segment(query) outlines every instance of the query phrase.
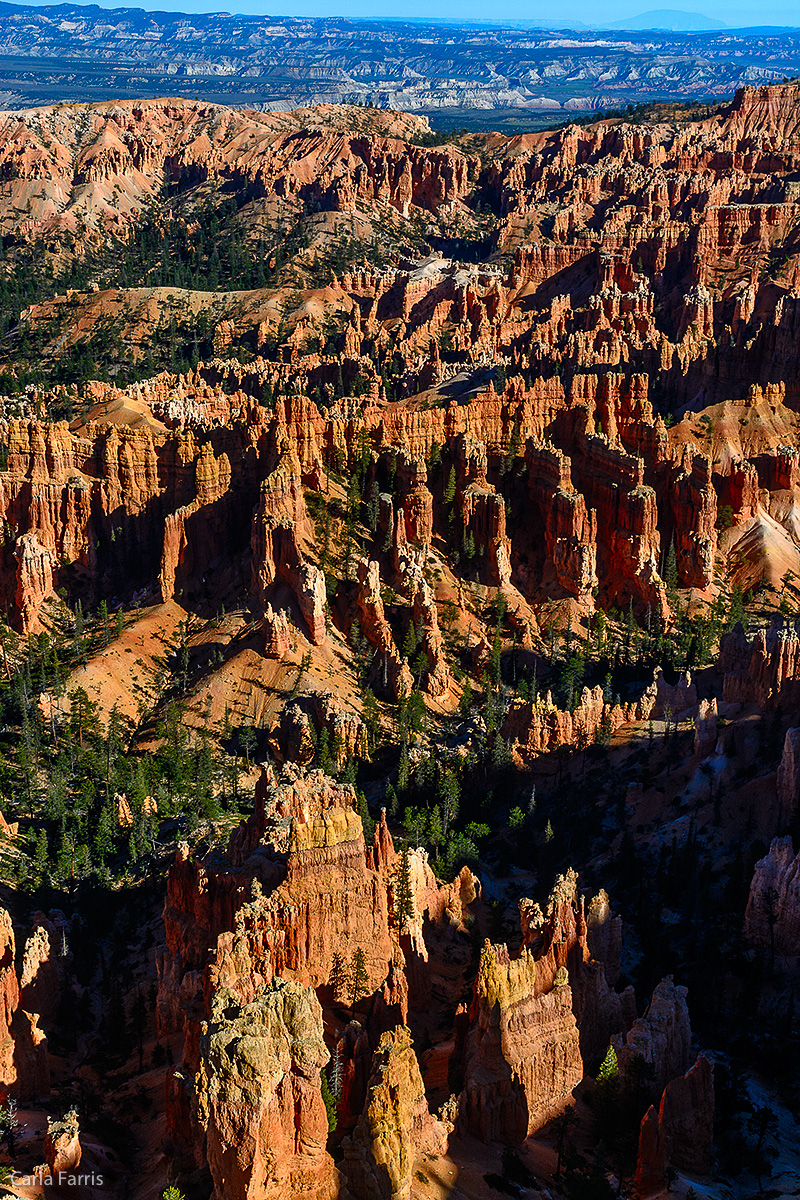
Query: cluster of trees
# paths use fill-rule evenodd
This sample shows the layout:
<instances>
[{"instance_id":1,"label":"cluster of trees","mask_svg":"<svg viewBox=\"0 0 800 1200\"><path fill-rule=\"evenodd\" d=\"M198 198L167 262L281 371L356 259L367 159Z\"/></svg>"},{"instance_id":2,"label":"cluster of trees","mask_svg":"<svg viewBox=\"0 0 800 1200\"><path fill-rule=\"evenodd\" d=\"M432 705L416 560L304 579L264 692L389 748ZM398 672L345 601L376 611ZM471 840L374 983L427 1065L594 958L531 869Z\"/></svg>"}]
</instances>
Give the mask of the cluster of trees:
<instances>
[{"instance_id":1,"label":"cluster of trees","mask_svg":"<svg viewBox=\"0 0 800 1200\"><path fill-rule=\"evenodd\" d=\"M146 220L136 226L131 241L119 244L118 263L113 282L120 287L156 286L208 291L223 290L247 290L274 286L285 263L309 242L302 222L268 229L265 235L255 240L249 237L237 217L239 209L236 199L229 197L217 204L209 201L189 211L174 205L164 208L154 205Z\"/></svg>"},{"instance_id":2,"label":"cluster of trees","mask_svg":"<svg viewBox=\"0 0 800 1200\"><path fill-rule=\"evenodd\" d=\"M160 684L163 701L152 731L158 747L147 755L128 749L136 722L113 706L105 721L83 687L68 688L69 671L110 639L114 623L118 633L125 623L120 614L113 623L105 603L90 622L77 604L70 630L31 637L23 644L7 629L1 631L7 678L0 680L0 701L4 723L0 744L0 802L5 813L18 820L29 850L15 859L18 882L29 889L45 885L72 889L83 879L105 882L136 867L146 868L155 855L159 822L172 816L191 826L203 819L215 819L226 809L236 810L240 800L240 782L255 742L255 732L248 726L233 727L228 719L219 740L206 725L193 732L187 724L185 705L185 664L179 643L165 659ZM139 721L150 720L148 710L140 700Z\"/></svg>"},{"instance_id":3,"label":"cluster of trees","mask_svg":"<svg viewBox=\"0 0 800 1200\"><path fill-rule=\"evenodd\" d=\"M72 288L81 289L86 287L91 276L91 270L88 263L72 260L60 271L55 270L43 246L35 245L28 251L23 250L11 234L0 238L0 332L4 335L18 324L21 312L32 304L39 303L52 298L56 294L63 294Z\"/></svg>"},{"instance_id":4,"label":"cluster of trees","mask_svg":"<svg viewBox=\"0 0 800 1200\"><path fill-rule=\"evenodd\" d=\"M365 950L361 946L354 950L351 960L348 963L338 951L333 955L328 982L334 1002L345 1001L351 1009L369 994L368 988L369 982Z\"/></svg>"}]
</instances>

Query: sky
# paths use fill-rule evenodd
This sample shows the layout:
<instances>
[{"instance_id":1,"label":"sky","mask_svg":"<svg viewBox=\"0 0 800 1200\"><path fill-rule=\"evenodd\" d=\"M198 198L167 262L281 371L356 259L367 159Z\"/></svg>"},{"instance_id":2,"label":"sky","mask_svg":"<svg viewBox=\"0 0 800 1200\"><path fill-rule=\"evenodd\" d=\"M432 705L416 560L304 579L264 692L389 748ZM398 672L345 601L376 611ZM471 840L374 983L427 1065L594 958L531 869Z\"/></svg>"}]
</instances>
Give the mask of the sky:
<instances>
[{"instance_id":1,"label":"sky","mask_svg":"<svg viewBox=\"0 0 800 1200\"><path fill-rule=\"evenodd\" d=\"M729 27L773 25L800 26L800 0L699 0L649 0L606 0L601 5L595 0L567 0L556 8L545 0L496 0L491 7L492 20L512 20L520 18L574 21L593 26L605 21L627 19L649 10L672 8L686 12L695 12L722 21ZM401 0L275 0L271 5L261 0L234 0L228 3L211 0L127 0L99 0L103 8L130 6L151 10L191 12L210 12L225 11L262 15L309 16L340 16L356 19L448 18L458 20L485 21L488 15L485 0ZM44 4L58 0L42 0Z\"/></svg>"}]
</instances>

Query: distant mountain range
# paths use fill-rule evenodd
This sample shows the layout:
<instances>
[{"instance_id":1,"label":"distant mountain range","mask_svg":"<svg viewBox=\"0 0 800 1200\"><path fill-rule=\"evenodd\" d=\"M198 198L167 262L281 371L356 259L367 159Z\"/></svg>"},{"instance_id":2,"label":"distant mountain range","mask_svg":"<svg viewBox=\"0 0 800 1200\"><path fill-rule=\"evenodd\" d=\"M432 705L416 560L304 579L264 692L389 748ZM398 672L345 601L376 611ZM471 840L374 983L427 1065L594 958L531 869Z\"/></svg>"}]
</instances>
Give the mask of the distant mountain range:
<instances>
[{"instance_id":1,"label":"distant mountain range","mask_svg":"<svg viewBox=\"0 0 800 1200\"><path fill-rule=\"evenodd\" d=\"M708 18L669 10L650 11L608 30L523 28L395 21L348 21L341 18L304 18L160 12L73 5L39 7L0 3L0 106L11 108L62 102L176 95L280 112L302 105L347 102L433 114L439 123L466 125L490 111L521 112L532 123L649 100L722 99L744 83L765 83L800 74L800 31L746 30L652 31L653 23L708 22Z\"/></svg>"},{"instance_id":2,"label":"distant mountain range","mask_svg":"<svg viewBox=\"0 0 800 1200\"><path fill-rule=\"evenodd\" d=\"M611 29L682 32L719 30L727 28L724 22L700 14L668 9L660 9L646 12L633 17L608 23L603 27Z\"/></svg>"},{"instance_id":3,"label":"distant mountain range","mask_svg":"<svg viewBox=\"0 0 800 1200\"><path fill-rule=\"evenodd\" d=\"M610 22L587 23L570 19L568 26L570 30L649 30L675 32L688 32L718 30L728 28L724 22L700 14L676 10L661 9L648 11L632 17ZM454 18L412 19L412 23L483 28L503 28L561 30L565 27L564 19L542 18L519 18L458 21Z\"/></svg>"}]
</instances>

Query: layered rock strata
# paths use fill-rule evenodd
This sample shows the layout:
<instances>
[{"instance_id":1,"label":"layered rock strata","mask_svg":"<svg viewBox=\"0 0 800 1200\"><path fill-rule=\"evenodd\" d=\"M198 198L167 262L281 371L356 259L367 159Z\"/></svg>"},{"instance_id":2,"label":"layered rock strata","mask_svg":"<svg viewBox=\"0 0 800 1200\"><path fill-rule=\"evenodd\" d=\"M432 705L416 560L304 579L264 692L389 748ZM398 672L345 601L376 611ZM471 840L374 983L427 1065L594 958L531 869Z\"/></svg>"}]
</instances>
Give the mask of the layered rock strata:
<instances>
[{"instance_id":1,"label":"layered rock strata","mask_svg":"<svg viewBox=\"0 0 800 1200\"><path fill-rule=\"evenodd\" d=\"M800 854L795 854L790 836L773 839L768 854L756 863L745 914L745 933L749 940L768 948L773 953L792 955L800 954Z\"/></svg>"},{"instance_id":2,"label":"layered rock strata","mask_svg":"<svg viewBox=\"0 0 800 1200\"><path fill-rule=\"evenodd\" d=\"M396 856L384 817L376 826L373 843L366 847L353 791L316 772L286 766L277 781L266 772L259 786L254 814L231 835L226 853L199 864L181 847L170 873L165 911L166 943L159 953L158 1021L161 1034L184 1032L183 1063L169 1075L168 1116L175 1144L204 1162L207 1156L219 1190L234 1168L227 1133L213 1133L214 1128L229 1130L238 1074L234 1050L224 1051L226 1066L213 1065L214 1046L240 1043L237 1029L263 1024L265 1014L295 1001L304 1011L317 992L334 1005L344 999L335 992L336 959L349 972L357 955L362 955L363 977L360 988L371 1038L404 1023L415 982L406 980L404 945L416 964L428 961L426 941L438 928L460 928L465 906L476 898L476 885L466 868L452 885L438 885L421 852L409 855L414 919L401 925L395 915ZM356 1077L371 1040L342 1039L345 1106L357 1117L364 1099ZM280 1171L257 1156L256 1166L270 1186L282 1186ZM395 1049L406 1063L403 1079L412 1071L413 1049L399 1036ZM212 1089L212 1082L221 1072L233 1080L228 1099ZM274 1119L261 1109L246 1145L263 1136L257 1130ZM305 1139L302 1104L297 1110L298 1138ZM327 1167L320 1166L320 1196L328 1185ZM311 1111L310 1144L316 1145L315 1118ZM301 1068L291 1067L280 1075L293 1078ZM271 1083L263 1106L273 1105ZM310 1163L297 1162L300 1174ZM425 1102L421 1087L416 1099Z\"/></svg>"},{"instance_id":3,"label":"layered rock strata","mask_svg":"<svg viewBox=\"0 0 800 1200\"><path fill-rule=\"evenodd\" d=\"M25 1011L21 1005L20 986L15 967L15 940L11 919L6 910L0 909L0 1024L0 1087L5 1093L20 1101L30 1100L39 1101L46 1099L50 1091L50 1070L46 1034L39 1026L39 1015ZM29 1000L32 995L31 983L37 974L29 949L30 943L26 946L25 991ZM36 992L36 1000L46 1006L57 1005L58 995L50 995L42 979L42 986Z\"/></svg>"},{"instance_id":4,"label":"layered rock strata","mask_svg":"<svg viewBox=\"0 0 800 1200\"><path fill-rule=\"evenodd\" d=\"M694 1178L706 1176L711 1171L714 1111L713 1067L706 1055L700 1055L688 1071L666 1085L658 1108L651 1105L641 1122L635 1179L636 1192L642 1199L668 1191L668 1168L682 1171Z\"/></svg>"},{"instance_id":5,"label":"layered rock strata","mask_svg":"<svg viewBox=\"0 0 800 1200\"><path fill-rule=\"evenodd\" d=\"M465 1052L465 1119L470 1129L485 1140L518 1143L564 1109L584 1072L584 1062L596 1058L613 1033L624 1033L636 1013L631 989L619 996L609 985L602 962L592 958L583 901L577 894L577 875L573 871L558 879L545 911L527 899L520 903L523 949L516 958L503 946L484 945L473 999ZM618 978L620 935L603 893L590 904L592 939L595 950L607 952L611 979Z\"/></svg>"},{"instance_id":6,"label":"layered rock strata","mask_svg":"<svg viewBox=\"0 0 800 1200\"><path fill-rule=\"evenodd\" d=\"M409 1200L416 1158L423 1154L440 1155L447 1151L447 1130L445 1125L431 1117L417 1060L409 1030L402 1026L382 1035L374 1055L364 1110L351 1136L345 1143L342 1169L349 1189L357 1200Z\"/></svg>"},{"instance_id":7,"label":"layered rock strata","mask_svg":"<svg viewBox=\"0 0 800 1200\"><path fill-rule=\"evenodd\" d=\"M194 1092L194 1115L203 1137L203 1153L213 1179L215 1200L251 1200L303 1195L311 1200L334 1200L339 1194L339 1176L326 1149L328 1124L319 1075L329 1057L323 1038L322 1011L314 991L294 981L274 979L245 1005L236 994L221 987L213 993L208 1021L203 1024Z\"/></svg>"}]
</instances>

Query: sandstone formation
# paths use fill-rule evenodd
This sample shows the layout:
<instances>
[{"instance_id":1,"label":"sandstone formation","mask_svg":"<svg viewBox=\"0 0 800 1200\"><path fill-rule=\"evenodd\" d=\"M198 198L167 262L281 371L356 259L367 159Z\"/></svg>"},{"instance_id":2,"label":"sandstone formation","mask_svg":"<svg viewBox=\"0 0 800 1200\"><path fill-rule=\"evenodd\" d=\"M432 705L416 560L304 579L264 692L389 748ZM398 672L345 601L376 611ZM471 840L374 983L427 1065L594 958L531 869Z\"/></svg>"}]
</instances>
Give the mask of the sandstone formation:
<instances>
[{"instance_id":1,"label":"sandstone formation","mask_svg":"<svg viewBox=\"0 0 800 1200\"><path fill-rule=\"evenodd\" d=\"M536 961L532 951L525 949L519 959L511 959L506 947L487 944L482 953L466 1056L465 1104L468 1127L485 1141L503 1140L516 1145L566 1107L584 1072L569 984L557 985L536 997Z\"/></svg>"},{"instance_id":2,"label":"sandstone formation","mask_svg":"<svg viewBox=\"0 0 800 1200\"><path fill-rule=\"evenodd\" d=\"M263 268L258 287L198 265L192 287L162 285L150 264L134 288L110 280L29 306L8 335L8 394L0 397L0 606L7 619L2 661L20 665L26 704L40 646L56 682L35 710L62 737L54 646L26 636L90 627L91 668L116 686L111 606L123 662L126 613L143 601L173 615L137 710L136 752L153 752L169 710L198 760L216 734L245 756L231 763L237 805L260 769L252 814L222 840L230 796L202 798L167 877L156 1011L158 1045L168 1045L165 1143L176 1178L212 1179L215 1199L410 1200L422 1156L443 1157L449 1135L518 1146L565 1110L613 1045L624 1089L652 1067L654 1104L642 1121L637 1189L649 1195L669 1168L707 1172L714 1105L710 1063L693 1057L685 988L663 979L641 1018L623 974L622 925L605 892L584 896L572 869L558 876L547 902L519 901L520 931L501 942L507 895L460 864L504 858L517 826L512 765L549 780L544 804L584 813L603 788L580 836L595 862L625 859L630 829L644 834L646 869L663 846L678 788L653 782L694 718L694 772L732 741L721 721L742 704L791 719L776 784L780 831L796 816L800 642L788 599L770 627L724 635L715 667L705 667L702 620L753 587L784 601L800 558L798 419L797 85L741 92L731 104L698 120L600 122L512 138L481 134L427 146L419 123L387 114L268 115L169 100L20 115L0 146L3 254L21 264L30 247L62 265L163 237L164 255L213 211L222 244ZM0 1085L20 1099L47 1091L46 1029L70 997L65 919L36 913L17 976L11 919L0 913ZM785 838L757 865L745 922L748 938L780 956L799 952L798 858ZM122 345L137 373L174 324L172 368L125 386L111 361L102 381L25 384L35 352L38 380L97 341ZM534 888L571 849L581 815L543 853L531 819L513 861ZM116 830L137 833L141 791L114 794L108 753L105 802ZM75 1124L52 1130L48 1161L77 1161L81 1149ZM594 686L570 688L553 651L559 640ZM698 678L652 667L670 637ZM626 756L627 726L661 720L647 747ZM392 819L430 845L394 847ZM154 783L162 816L180 811ZM546 756L562 747L556 785ZM461 813L443 811L460 787ZM437 858L456 876L441 883Z\"/></svg>"},{"instance_id":3,"label":"sandstone formation","mask_svg":"<svg viewBox=\"0 0 800 1200\"><path fill-rule=\"evenodd\" d=\"M632 990L618 996L609 986L602 963L591 956L583 900L577 894L577 874L571 872L559 877L544 912L530 900L520 902L523 947L519 957L512 957L506 947L485 944L476 983L465 1055L465 1091L466 1119L470 1128L483 1139L519 1142L565 1108L584 1071L584 1062L596 1058L613 1034L625 1032L635 1014ZM603 893L590 904L593 946L608 953L611 979L618 977L619 933Z\"/></svg>"},{"instance_id":4,"label":"sandstone formation","mask_svg":"<svg viewBox=\"0 0 800 1200\"><path fill-rule=\"evenodd\" d=\"M358 1200L406 1200L410 1197L415 1158L425 1152L441 1155L446 1149L445 1126L431 1117L410 1032L406 1027L399 1027L382 1035L374 1056L364 1110L351 1136L345 1144L343 1168L349 1189Z\"/></svg>"},{"instance_id":5,"label":"sandstone formation","mask_svg":"<svg viewBox=\"0 0 800 1200\"><path fill-rule=\"evenodd\" d=\"M750 643L740 625L732 632L721 639L717 669L723 673L723 697L726 701L755 702L764 710L774 709L779 703L795 703L800 691L800 638L792 624L785 626L774 620L769 631L759 631Z\"/></svg>"},{"instance_id":6,"label":"sandstone formation","mask_svg":"<svg viewBox=\"0 0 800 1200\"><path fill-rule=\"evenodd\" d=\"M635 1020L624 1038L613 1038L618 1060L620 1073L623 1079L637 1057L653 1067L657 1088L662 1091L669 1082L688 1070L691 1045L691 1031L686 1000L687 988L675 986L671 977L667 977L657 985L644 1016Z\"/></svg>"},{"instance_id":7,"label":"sandstone formation","mask_svg":"<svg viewBox=\"0 0 800 1200\"><path fill-rule=\"evenodd\" d=\"M314 1200L333 1200L340 1193L337 1172L326 1150L328 1123L320 1085L320 1072L329 1057L323 1039L321 1008L313 990L293 981L274 979L249 1004L222 987L213 994L209 1018L201 1034L195 1092L196 1118L205 1139L205 1156L211 1172L216 1200L245 1200L302 1195Z\"/></svg>"},{"instance_id":8,"label":"sandstone formation","mask_svg":"<svg viewBox=\"0 0 800 1200\"><path fill-rule=\"evenodd\" d=\"M513 699L502 729L503 736L511 742L514 751L524 763L536 755L564 745L585 748L594 742L598 734L610 736L628 722L646 720L652 712L654 695L646 691L639 702L629 702L624 705L607 703L601 685L591 688L583 688L579 705L571 711L558 709L549 693L542 699L529 703Z\"/></svg>"},{"instance_id":9,"label":"sandstone formation","mask_svg":"<svg viewBox=\"0 0 800 1200\"><path fill-rule=\"evenodd\" d=\"M37 1013L47 1026L57 1017L60 1006L63 982L63 964L68 952L65 937L63 914L51 914L60 918L60 928L56 926L53 920L41 913L36 913L34 919L34 929L26 940L20 974L20 1003L26 1010Z\"/></svg>"},{"instance_id":10,"label":"sandstone formation","mask_svg":"<svg viewBox=\"0 0 800 1200\"><path fill-rule=\"evenodd\" d=\"M330 692L315 691L288 702L283 708L279 724L272 732L271 745L279 760L306 766L314 761L319 735L326 730L331 761L337 768L342 768L350 757L369 759L369 740L363 720L357 713L343 710Z\"/></svg>"},{"instance_id":11,"label":"sandstone formation","mask_svg":"<svg viewBox=\"0 0 800 1200\"><path fill-rule=\"evenodd\" d=\"M10 917L6 910L0 908L0 995L2 1002L0 1009L0 1089L20 1101L29 1100L41 1101L49 1095L50 1075L46 1034L38 1026L39 1016L26 1011L21 1007L20 985L15 968L15 939ZM51 1012L57 1011L58 991L53 994L43 985L36 994L35 999ZM26 956L23 978L26 985L24 998L29 1002L33 999L27 986L32 956Z\"/></svg>"},{"instance_id":12,"label":"sandstone formation","mask_svg":"<svg viewBox=\"0 0 800 1200\"><path fill-rule=\"evenodd\" d=\"M800 728L790 728L786 733L782 755L777 774L776 789L778 804L778 827L781 831L795 816L800 798Z\"/></svg>"},{"instance_id":13,"label":"sandstone formation","mask_svg":"<svg viewBox=\"0 0 800 1200\"><path fill-rule=\"evenodd\" d=\"M709 701L701 699L695 723L694 753L697 759L702 760L708 758L713 754L717 740L717 701L715 697Z\"/></svg>"},{"instance_id":14,"label":"sandstone formation","mask_svg":"<svg viewBox=\"0 0 800 1200\"><path fill-rule=\"evenodd\" d=\"M636 1192L643 1199L667 1190L667 1168L672 1167L694 1177L708 1175L711 1169L711 1152L713 1137L714 1099L713 1068L707 1057L702 1054L687 1072L668 1083L663 1093L659 1108L651 1105L641 1122L635 1181Z\"/></svg>"},{"instance_id":15,"label":"sandstone formation","mask_svg":"<svg viewBox=\"0 0 800 1200\"><path fill-rule=\"evenodd\" d=\"M332 618L304 492L328 493L331 467L348 475L364 462L392 511L341 617L347 633L356 612L374 652L374 679L394 698L410 683L376 593L392 565L402 579L414 554L426 554L445 533L462 559L458 570L504 592L525 640L536 634L535 605L570 598L581 612L633 603L641 620L673 620L663 575L673 550L678 587L711 596L719 548L742 587L781 579L785 555L800 570L791 530L798 476L795 452L797 256L771 257L796 220L796 84L742 90L728 108L687 126L597 123L508 139L489 134L463 146L425 147L401 140L413 127L390 115L351 135L309 112L280 118L173 101L121 104L22 117L3 159L20 187L46 176L59 195L35 187L22 233L55 254L131 236L168 164L179 219L193 219L182 198L219 180L270 221L278 205L301 221L308 210L401 224L419 217L466 229L509 260L465 265L438 254L378 270L350 261L324 286L308 286L285 312L269 289L190 294L213 324L219 354L246 343L252 362L222 357L130 386L92 382L93 414L70 429L37 419L69 390L27 392L6 432L0 515L7 525L1 602L18 630L35 629L60 591L90 607L126 589L199 601L215 589L249 592L265 616L264 653L275 659L287 654L294 635L321 646ZM138 325L138 348L176 289L104 288L80 296L58 297L23 314L26 332L68 327L75 346L111 312ZM750 664L740 663L726 688L735 700L786 688L796 655L791 645L762 644L760 634ZM441 698L450 686L439 631L439 597L409 577L407 598L424 630L427 693ZM671 429L658 413L666 396L695 406ZM311 259L325 254L331 226L313 224ZM71 182L77 178L97 202L84 206ZM325 332L334 315L343 330L335 347ZM518 492L526 495L539 525L522 516ZM774 148L767 160L749 149L765 139ZM62 353L65 337L59 332L43 353ZM491 221L482 223L477 199L493 208ZM451 468L456 491L452 503L444 498ZM719 532L723 507L734 523Z\"/></svg>"},{"instance_id":16,"label":"sandstone formation","mask_svg":"<svg viewBox=\"0 0 800 1200\"><path fill-rule=\"evenodd\" d=\"M756 863L745 915L745 931L748 939L770 949L772 953L791 955L800 954L800 855L795 856L790 835L772 840L768 854Z\"/></svg>"},{"instance_id":17,"label":"sandstone formation","mask_svg":"<svg viewBox=\"0 0 800 1200\"><path fill-rule=\"evenodd\" d=\"M714 1102L713 1067L706 1055L700 1055L693 1066L684 1074L671 1081L666 1087L662 1098L659 1116L667 1162L693 1176L710 1174L711 1166L711 1151L713 1136Z\"/></svg>"},{"instance_id":18,"label":"sandstone formation","mask_svg":"<svg viewBox=\"0 0 800 1200\"><path fill-rule=\"evenodd\" d=\"M208 1131L221 1121L228 1133L219 1132L213 1172L218 1189L231 1177L228 1104L241 1106L233 1091L225 1100L208 1098L210 1084L223 1068L209 1065L210 1046L237 1039L238 1022L265 1021L264 1013L290 995L314 999L314 991L336 1003L331 984L335 953L348 968L357 952L364 952L364 1002L369 1029L377 1035L405 1022L415 983L406 979L404 944L414 963L428 960L426 940L459 926L464 908L478 894L470 873L466 868L452 885L439 885L422 857L413 854L414 921L402 940L393 900L396 856L384 818L376 828L373 844L366 848L353 790L315 772L286 766L277 782L266 772L257 791L255 813L231 835L227 852L196 863L181 846L169 878L165 910L166 944L159 953L158 1021L161 1033L184 1032L183 1062L169 1081L168 1118L176 1143L203 1156L202 1141L198 1144L198 1122ZM358 1066L371 1051L369 1041L346 1037L340 1040L347 1103L357 1116ZM403 1078L412 1072L413 1048L405 1043ZM305 1138L302 1105L297 1111L301 1140ZM309 1145L317 1145L313 1111ZM322 1193L329 1178L320 1165ZM238 1068L233 1064L224 1069L236 1078Z\"/></svg>"},{"instance_id":19,"label":"sandstone formation","mask_svg":"<svg viewBox=\"0 0 800 1200\"><path fill-rule=\"evenodd\" d=\"M412 678L408 664L402 660L386 617L380 590L380 572L378 562L362 560L358 569L359 590L358 595L358 605L363 633L374 648L383 682L397 700L411 690Z\"/></svg>"},{"instance_id":20,"label":"sandstone formation","mask_svg":"<svg viewBox=\"0 0 800 1200\"><path fill-rule=\"evenodd\" d=\"M635 1181L636 1194L644 1200L651 1196L660 1194L667 1189L666 1166L663 1137L659 1119L659 1113L655 1106L651 1105L643 1118L640 1126Z\"/></svg>"},{"instance_id":21,"label":"sandstone formation","mask_svg":"<svg viewBox=\"0 0 800 1200\"><path fill-rule=\"evenodd\" d=\"M61 1121L48 1118L44 1145L45 1157L50 1176L58 1183L62 1172L67 1176L76 1174L81 1161L82 1151L79 1135L80 1131L77 1111L69 1110Z\"/></svg>"}]
</instances>

